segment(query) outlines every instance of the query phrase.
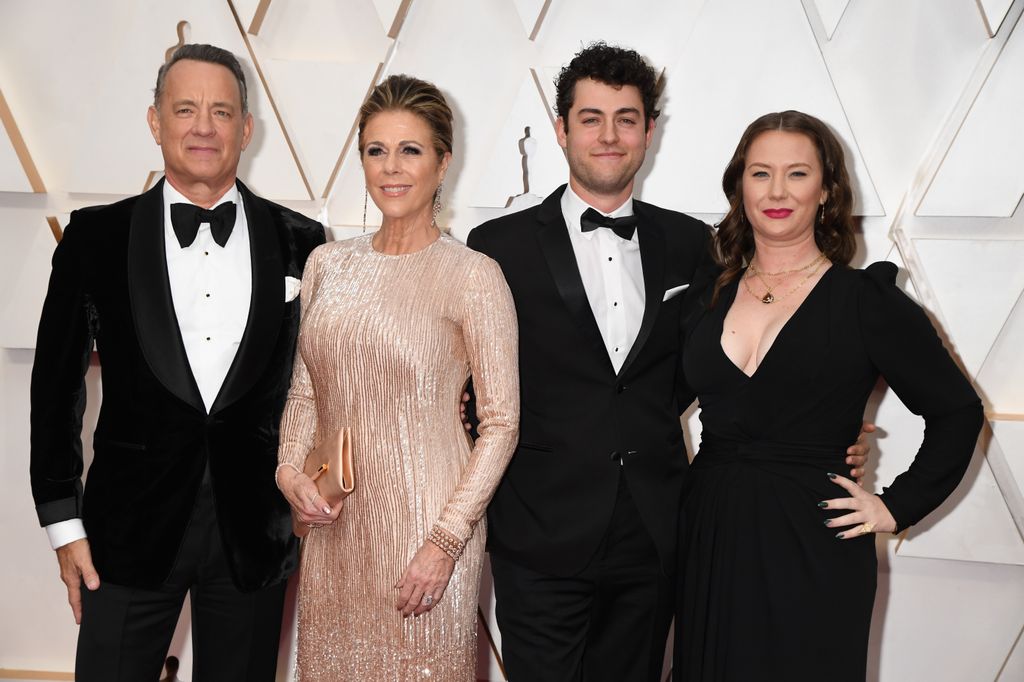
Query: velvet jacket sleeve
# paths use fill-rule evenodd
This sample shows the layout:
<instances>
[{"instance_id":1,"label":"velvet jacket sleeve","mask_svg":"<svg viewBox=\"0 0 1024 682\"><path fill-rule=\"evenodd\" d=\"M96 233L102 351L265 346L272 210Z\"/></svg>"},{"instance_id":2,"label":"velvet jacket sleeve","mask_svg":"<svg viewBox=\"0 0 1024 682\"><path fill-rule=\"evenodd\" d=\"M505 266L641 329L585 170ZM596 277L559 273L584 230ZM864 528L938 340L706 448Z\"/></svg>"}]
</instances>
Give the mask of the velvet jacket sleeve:
<instances>
[{"instance_id":1,"label":"velvet jacket sleeve","mask_svg":"<svg viewBox=\"0 0 1024 682\"><path fill-rule=\"evenodd\" d=\"M898 476L880 495L897 522L898 532L918 522L951 494L967 470L983 420L983 408L978 395L948 353L923 310L895 285L897 269L893 263L874 263L865 270L859 296L858 311L863 338L869 357L894 392L911 411L925 419L924 439L909 469Z\"/></svg>"},{"instance_id":2,"label":"velvet jacket sleeve","mask_svg":"<svg viewBox=\"0 0 1024 682\"><path fill-rule=\"evenodd\" d=\"M461 323L463 337L474 382L479 434L458 484L441 513L436 526L446 534L464 543L471 537L474 527L482 516L511 458L518 440L520 400L519 387L517 318L511 294L498 264L489 258L475 256L475 264L463 286L465 293Z\"/></svg>"},{"instance_id":3,"label":"velvet jacket sleeve","mask_svg":"<svg viewBox=\"0 0 1024 682\"><path fill-rule=\"evenodd\" d=\"M72 213L72 220L53 254L51 275L41 315L31 378L31 441L30 471L32 490L39 522L43 526L81 516L83 459L81 436L82 420L86 399L85 377L98 324L97 314L87 286L82 261L86 234Z\"/></svg>"}]
</instances>

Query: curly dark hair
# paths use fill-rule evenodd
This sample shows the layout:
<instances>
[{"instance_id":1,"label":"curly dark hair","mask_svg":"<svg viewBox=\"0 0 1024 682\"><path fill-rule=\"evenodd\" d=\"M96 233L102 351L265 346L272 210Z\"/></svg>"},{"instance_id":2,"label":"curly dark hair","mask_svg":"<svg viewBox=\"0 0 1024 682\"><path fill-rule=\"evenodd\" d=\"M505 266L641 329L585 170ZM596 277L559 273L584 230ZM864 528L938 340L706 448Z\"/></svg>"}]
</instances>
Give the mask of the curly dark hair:
<instances>
[{"instance_id":1,"label":"curly dark hair","mask_svg":"<svg viewBox=\"0 0 1024 682\"><path fill-rule=\"evenodd\" d=\"M853 194L850 177L846 167L843 148L837 137L825 123L813 116L794 110L764 114L750 124L744 132L723 175L722 186L729 202L729 210L719 225L712 246L715 260L723 269L716 282L712 301L716 301L721 288L735 280L754 253L754 239L752 229L744 213L742 184L746 163L746 155L753 141L764 132L781 131L805 135L814 144L822 170L822 187L827 193L823 219L816 219L814 227L815 242L823 254L836 265L847 266L853 258L856 248L853 215Z\"/></svg>"},{"instance_id":2,"label":"curly dark hair","mask_svg":"<svg viewBox=\"0 0 1024 682\"><path fill-rule=\"evenodd\" d=\"M661 115L657 103L661 93L661 85L655 71L642 56L633 50L609 45L601 40L585 46L560 72L555 80L556 90L556 114L563 119L563 126L568 130L568 115L574 101L576 83L587 78L616 87L631 85L637 87L640 92L644 108L645 129L649 127L651 121Z\"/></svg>"}]
</instances>

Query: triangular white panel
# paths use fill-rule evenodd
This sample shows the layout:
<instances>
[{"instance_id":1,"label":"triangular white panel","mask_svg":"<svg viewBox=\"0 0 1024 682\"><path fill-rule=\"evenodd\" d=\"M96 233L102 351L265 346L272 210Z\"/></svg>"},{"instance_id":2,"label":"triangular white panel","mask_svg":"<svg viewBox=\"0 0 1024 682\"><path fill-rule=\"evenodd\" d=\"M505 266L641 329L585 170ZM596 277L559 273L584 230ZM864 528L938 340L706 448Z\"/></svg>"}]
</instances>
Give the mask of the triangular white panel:
<instances>
[{"instance_id":1,"label":"triangular white panel","mask_svg":"<svg viewBox=\"0 0 1024 682\"><path fill-rule=\"evenodd\" d=\"M290 134L298 156L316 197L322 196L352 127L357 118L359 109L379 63L304 62L271 60L262 64L286 128Z\"/></svg>"},{"instance_id":2,"label":"triangular white panel","mask_svg":"<svg viewBox=\"0 0 1024 682\"><path fill-rule=\"evenodd\" d=\"M536 25L541 12L543 10L546 0L513 0L516 9L521 21L524 31L527 36L531 35Z\"/></svg>"},{"instance_id":3,"label":"triangular white panel","mask_svg":"<svg viewBox=\"0 0 1024 682\"><path fill-rule=\"evenodd\" d=\"M851 0L814 0L817 9L826 31L828 38L831 39L850 1Z\"/></svg>"},{"instance_id":4,"label":"triangular white panel","mask_svg":"<svg viewBox=\"0 0 1024 682\"><path fill-rule=\"evenodd\" d=\"M373 0L373 5L386 35L390 31L403 0Z\"/></svg>"},{"instance_id":5,"label":"triangular white panel","mask_svg":"<svg viewBox=\"0 0 1024 682\"><path fill-rule=\"evenodd\" d=\"M901 544L898 554L903 556L1024 565L1024 543L988 464L980 453L976 452L964 481L953 495L930 516L909 531L908 538Z\"/></svg>"},{"instance_id":6,"label":"triangular white panel","mask_svg":"<svg viewBox=\"0 0 1024 682\"><path fill-rule=\"evenodd\" d=\"M523 193L523 158L520 148L527 126L530 130L530 141L525 143L530 150L528 166L530 193L545 196L568 179L568 168L540 94L531 74L526 73L514 103L499 134L494 138L491 148L483 154L486 164L475 185L468 195L468 203L473 206L504 207L511 197Z\"/></svg>"},{"instance_id":7,"label":"triangular white panel","mask_svg":"<svg viewBox=\"0 0 1024 682\"><path fill-rule=\"evenodd\" d=\"M770 111L797 109L816 116L834 128L846 146L849 166L856 180L857 214L880 215L883 210L806 16L799 0L781 0L769 3L758 0L707 3L680 59L669 67L659 149L681 150L685 153L657 154L649 163L642 198L669 207L695 213L722 213L728 207L720 186L721 175L747 125L759 116ZM728 36L727 44L723 44L722 36Z\"/></svg>"},{"instance_id":8,"label":"triangular white panel","mask_svg":"<svg viewBox=\"0 0 1024 682\"><path fill-rule=\"evenodd\" d=\"M939 302L943 317L949 326L945 331L950 335L969 372L976 375L1003 325L1024 290L1024 241L982 241L917 239L914 245L933 291Z\"/></svg>"},{"instance_id":9,"label":"triangular white panel","mask_svg":"<svg viewBox=\"0 0 1024 682\"><path fill-rule=\"evenodd\" d=\"M1024 625L1022 628L1015 641L1014 647L1009 654L1001 670L996 682L1010 682L1024 680Z\"/></svg>"},{"instance_id":10,"label":"triangular white panel","mask_svg":"<svg viewBox=\"0 0 1024 682\"><path fill-rule=\"evenodd\" d=\"M986 25L993 36L997 33L1005 17L1014 0L978 0L978 4L984 16Z\"/></svg>"},{"instance_id":11,"label":"triangular white panel","mask_svg":"<svg viewBox=\"0 0 1024 682\"><path fill-rule=\"evenodd\" d=\"M0 192L29 192L33 191L9 136L0 124Z\"/></svg>"},{"instance_id":12,"label":"triangular white panel","mask_svg":"<svg viewBox=\"0 0 1024 682\"><path fill-rule=\"evenodd\" d=\"M1017 508L1024 500L1024 415L1018 415L1014 419L995 419L990 422L993 430L994 436L999 445L998 450L1002 457L1003 469L1008 475L1000 478L1000 483L1004 489L1004 496L1007 500L1011 511L1015 511L1019 514L1018 518L1024 519L1024 508ZM995 470L1001 470L997 465Z\"/></svg>"},{"instance_id":13,"label":"triangular white panel","mask_svg":"<svg viewBox=\"0 0 1024 682\"><path fill-rule=\"evenodd\" d=\"M1024 346L1024 297L1021 297L1011 312L977 376L977 382L984 387L987 404L993 412L1003 414L1024 414L1024 393L1021 389L1024 384L1024 363L1021 359Z\"/></svg>"},{"instance_id":14,"label":"triangular white panel","mask_svg":"<svg viewBox=\"0 0 1024 682\"><path fill-rule=\"evenodd\" d=\"M938 135L965 88L988 41L984 31L979 29L978 12L974 2L959 0L926 0L926 5L915 2L850 2L842 16L842 30L821 46L833 82L885 211L893 215L904 201L908 187L918 184L922 160L929 158Z\"/></svg>"},{"instance_id":15,"label":"triangular white panel","mask_svg":"<svg viewBox=\"0 0 1024 682\"><path fill-rule=\"evenodd\" d=\"M248 31L251 25L257 10L261 4L261 0L230 0L235 9L244 30Z\"/></svg>"},{"instance_id":16,"label":"triangular white panel","mask_svg":"<svg viewBox=\"0 0 1024 682\"><path fill-rule=\"evenodd\" d=\"M361 63L382 61L392 41L386 36L394 16L383 22L374 4L368 0L353 0L345 2L334 0L304 0L299 3L275 0L258 37L252 41L261 62L272 59L305 62L334 62Z\"/></svg>"},{"instance_id":17,"label":"triangular white panel","mask_svg":"<svg viewBox=\"0 0 1024 682\"><path fill-rule=\"evenodd\" d=\"M1024 71L1024 31L1018 30L1012 34L977 98L916 212L922 216L979 216L1010 217L1024 194L1024 174L1020 169L1020 159L1024 157L1024 128L1020 124L1020 112L1024 110L1024 90L1021 86L1021 75Z\"/></svg>"}]
</instances>

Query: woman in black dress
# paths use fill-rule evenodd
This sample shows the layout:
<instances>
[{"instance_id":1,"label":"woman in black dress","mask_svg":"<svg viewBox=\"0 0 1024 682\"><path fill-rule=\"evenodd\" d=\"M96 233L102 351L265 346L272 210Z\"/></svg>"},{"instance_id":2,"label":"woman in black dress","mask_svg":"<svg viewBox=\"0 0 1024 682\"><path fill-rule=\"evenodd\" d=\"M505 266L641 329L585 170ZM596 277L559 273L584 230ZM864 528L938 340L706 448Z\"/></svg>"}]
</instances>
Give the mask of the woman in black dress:
<instances>
[{"instance_id":1,"label":"woman in black dress","mask_svg":"<svg viewBox=\"0 0 1024 682\"><path fill-rule=\"evenodd\" d=\"M860 271L847 267L854 253L851 189L840 143L819 119L789 110L760 117L745 132L722 180L731 206L714 240L720 273L689 315L683 365L687 382L700 400L702 429L701 446L689 472L683 519L681 597L677 620L675 680L863 680L877 569L873 532L899 532L922 519L951 493L966 471L983 418L981 401L943 346L923 311L895 285L897 266L882 261ZM842 471L845 446L857 436L867 399L881 374L906 406L926 420L925 438L911 466L877 496L833 472Z\"/></svg>"}]
</instances>

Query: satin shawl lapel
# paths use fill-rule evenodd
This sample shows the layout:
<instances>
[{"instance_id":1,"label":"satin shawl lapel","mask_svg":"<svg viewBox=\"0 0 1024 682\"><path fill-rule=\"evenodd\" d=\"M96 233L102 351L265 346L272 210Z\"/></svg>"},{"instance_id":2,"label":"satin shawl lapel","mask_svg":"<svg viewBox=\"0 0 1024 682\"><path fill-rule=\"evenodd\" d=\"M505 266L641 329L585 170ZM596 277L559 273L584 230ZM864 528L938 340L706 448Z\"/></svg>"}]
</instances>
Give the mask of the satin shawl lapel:
<instances>
[{"instance_id":1,"label":"satin shawl lapel","mask_svg":"<svg viewBox=\"0 0 1024 682\"><path fill-rule=\"evenodd\" d=\"M249 232L252 269L252 292L246 328L237 352L211 410L211 414L223 409L243 396L261 376L277 343L284 309L284 282L285 272L277 228L266 202L253 194L238 180L238 190L243 203Z\"/></svg>"},{"instance_id":2,"label":"satin shawl lapel","mask_svg":"<svg viewBox=\"0 0 1024 682\"><path fill-rule=\"evenodd\" d=\"M537 235L541 248L559 293L580 331L582 337L606 362L609 370L613 369L598 326L589 303L562 212L560 202L562 191L556 191L543 202L538 212L538 218L540 225Z\"/></svg>"},{"instance_id":3,"label":"satin shawl lapel","mask_svg":"<svg viewBox=\"0 0 1024 682\"><path fill-rule=\"evenodd\" d=\"M637 227L645 289L645 309L638 334L619 372L620 377L627 371L644 346L656 322L664 294L665 272L665 240L660 226L655 224L640 202L634 200L634 211L639 220Z\"/></svg>"},{"instance_id":4,"label":"satin shawl lapel","mask_svg":"<svg viewBox=\"0 0 1024 682\"><path fill-rule=\"evenodd\" d=\"M128 275L130 307L142 354L156 378L173 394L199 411L205 413L205 408L185 351L174 307L167 270L164 234L163 179L150 190L139 197L132 212L128 248Z\"/></svg>"}]
</instances>

